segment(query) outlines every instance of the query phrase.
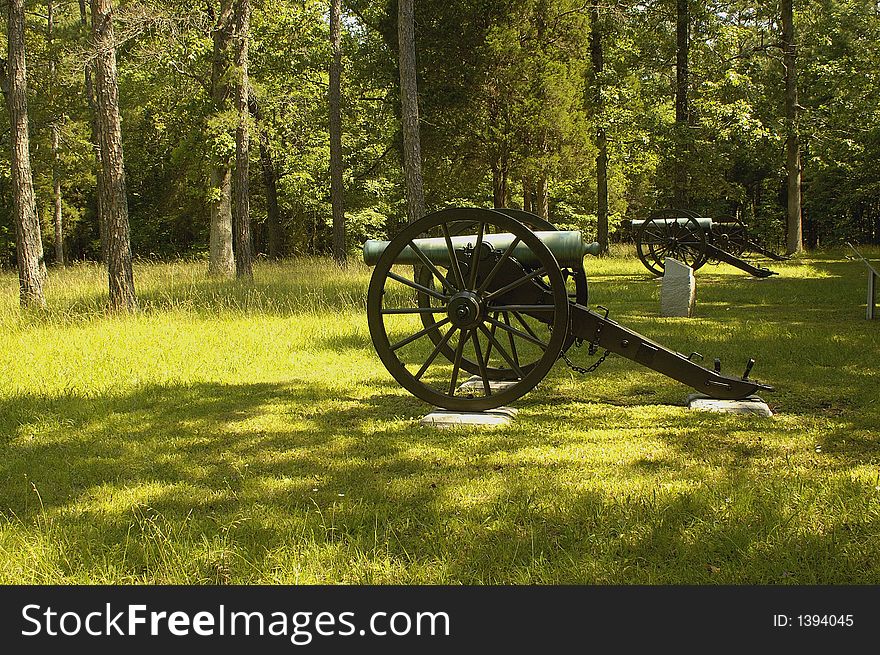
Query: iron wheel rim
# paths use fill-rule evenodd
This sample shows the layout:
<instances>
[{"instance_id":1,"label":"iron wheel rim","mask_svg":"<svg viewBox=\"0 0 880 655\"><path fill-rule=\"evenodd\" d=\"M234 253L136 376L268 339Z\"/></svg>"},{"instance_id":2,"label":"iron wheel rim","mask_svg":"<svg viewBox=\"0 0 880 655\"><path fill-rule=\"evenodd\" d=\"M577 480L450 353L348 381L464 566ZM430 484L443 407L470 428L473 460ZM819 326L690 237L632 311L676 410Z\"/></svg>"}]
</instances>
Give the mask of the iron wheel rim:
<instances>
[{"instance_id":1,"label":"iron wheel rim","mask_svg":"<svg viewBox=\"0 0 880 655\"><path fill-rule=\"evenodd\" d=\"M401 285L400 276L390 277L397 256L417 238L435 228L445 226L456 220L467 219L470 208L457 208L439 211L426 216L405 228L390 242L376 263L369 286L367 300L368 323L373 344L383 364L397 382L416 397L432 405L456 411L481 411L498 407L513 402L533 389L550 371L558 358L568 334L568 298L564 278L554 256L535 234L519 221L501 212L481 210L486 222L512 234L530 249L541 265L531 273L543 271L541 277L545 276L553 299L552 309L541 309L553 315L546 329L549 335L539 348L542 353L536 362L505 390L491 391L490 379L484 370L480 377L487 395L471 397L457 395L460 367L452 361L453 369L446 384L445 373L438 374L446 390L441 391L425 382L422 377L435 364L439 350L435 344L430 361L424 360L415 374L406 367L417 367L420 355L408 356L409 361L402 361L398 354L403 348L400 341L392 342L386 320L396 308L383 306L389 279ZM475 352L477 359L485 362L479 349L487 320L481 315L474 328L450 326L445 335L447 342L456 340L456 352L463 352L466 341L476 339ZM432 328L425 328L420 336L411 335L401 341L407 346L429 334ZM486 303L485 315L491 314L490 292L484 292L480 301ZM433 326L438 330L451 320ZM466 280L457 279L462 286L470 283ZM451 300L452 295L439 293ZM438 271L441 266L432 261ZM410 309L417 310L417 303Z\"/></svg>"}]
</instances>

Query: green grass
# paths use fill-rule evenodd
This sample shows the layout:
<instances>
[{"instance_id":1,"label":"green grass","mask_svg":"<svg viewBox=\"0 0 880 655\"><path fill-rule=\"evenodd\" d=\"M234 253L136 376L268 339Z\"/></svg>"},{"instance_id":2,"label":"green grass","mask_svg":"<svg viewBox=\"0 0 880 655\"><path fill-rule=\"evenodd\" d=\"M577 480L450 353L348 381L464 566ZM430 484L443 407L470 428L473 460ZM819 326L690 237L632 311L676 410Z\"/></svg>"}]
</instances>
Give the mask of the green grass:
<instances>
[{"instance_id":1,"label":"green grass","mask_svg":"<svg viewBox=\"0 0 880 655\"><path fill-rule=\"evenodd\" d=\"M508 428L434 430L417 425L427 408L395 384L372 350L363 307L370 270L356 263L343 273L322 259L258 265L253 287L207 280L201 263L138 265L135 274L143 311L132 317L104 313L105 273L91 265L53 272L47 290L48 310L22 313L17 309L17 279L7 271L0 282L0 583L468 583L745 584L880 583L880 322L864 320L865 274L862 266L835 250L772 266L781 275L760 281L724 265L699 270L695 319L659 318L659 286L633 257L587 261L592 303L610 307L612 317L677 350L721 357L725 372L739 373L750 355L758 360L752 375L778 388L767 396L774 418L691 413L682 405L689 388L614 356L590 377L576 376L560 363L537 389L516 403L521 413ZM586 352L574 350L575 361L586 364Z\"/></svg>"}]
</instances>

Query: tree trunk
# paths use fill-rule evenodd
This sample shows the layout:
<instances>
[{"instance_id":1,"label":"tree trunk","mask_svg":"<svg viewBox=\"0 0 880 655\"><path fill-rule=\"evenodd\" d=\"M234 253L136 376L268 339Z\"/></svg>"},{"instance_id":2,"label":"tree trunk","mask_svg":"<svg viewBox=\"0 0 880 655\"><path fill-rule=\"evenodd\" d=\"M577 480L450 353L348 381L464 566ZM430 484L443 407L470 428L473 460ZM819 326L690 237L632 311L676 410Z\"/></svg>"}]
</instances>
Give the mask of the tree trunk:
<instances>
[{"instance_id":1,"label":"tree trunk","mask_svg":"<svg viewBox=\"0 0 880 655\"><path fill-rule=\"evenodd\" d=\"M261 170L265 188L267 208L267 253L269 258L273 260L281 259L283 255L282 233L278 197L277 183L278 177L270 147L268 132L263 128L260 132L260 150Z\"/></svg>"},{"instance_id":2,"label":"tree trunk","mask_svg":"<svg viewBox=\"0 0 880 655\"><path fill-rule=\"evenodd\" d=\"M546 175L542 175L538 180L536 188L536 202L535 213L545 219L549 219L549 197L548 180Z\"/></svg>"},{"instance_id":3,"label":"tree trunk","mask_svg":"<svg viewBox=\"0 0 880 655\"><path fill-rule=\"evenodd\" d=\"M96 179L95 204L100 246L99 253L99 261L103 264L107 264L108 243L106 214L104 209L107 205L103 198L104 185L102 179L102 170L100 158L100 128L97 115L97 103L94 90L93 77L94 63L86 62L84 69L84 89L91 116L90 126L91 130L90 138L95 161L94 167ZM87 33L87 15L86 0L79 0L80 18L80 24L84 33Z\"/></svg>"},{"instance_id":4,"label":"tree trunk","mask_svg":"<svg viewBox=\"0 0 880 655\"><path fill-rule=\"evenodd\" d=\"M249 196L249 149L250 145L248 100L249 96L248 61L249 31L251 9L250 0L238 0L235 15L236 49L235 60L238 76L236 87L235 107L238 120L236 132L236 160L235 167L233 220L234 230L234 247L236 274L238 278L253 279L253 250L250 229Z\"/></svg>"},{"instance_id":5,"label":"tree trunk","mask_svg":"<svg viewBox=\"0 0 880 655\"><path fill-rule=\"evenodd\" d=\"M676 29L677 40L676 57L675 131L676 131L674 185L673 193L675 204L681 208L686 208L689 202L688 181L689 120L690 116L688 99L689 87L689 11L688 0L677 0Z\"/></svg>"},{"instance_id":6,"label":"tree trunk","mask_svg":"<svg viewBox=\"0 0 880 655\"><path fill-rule=\"evenodd\" d=\"M868 234L871 235L871 241L872 243L876 244L880 243L880 203L873 203L874 218L873 231L873 236L871 234L870 227Z\"/></svg>"},{"instance_id":7,"label":"tree trunk","mask_svg":"<svg viewBox=\"0 0 880 655\"><path fill-rule=\"evenodd\" d=\"M509 173L507 159L503 154L493 165L492 169L493 177L493 208L504 208L508 206L508 181Z\"/></svg>"},{"instance_id":8,"label":"tree trunk","mask_svg":"<svg viewBox=\"0 0 880 655\"><path fill-rule=\"evenodd\" d=\"M3 75L3 85L10 117L11 175L17 263L19 278L21 307L45 306L43 287L45 272L40 226L37 216L29 150L26 59L25 48L24 0L8 0L8 57Z\"/></svg>"},{"instance_id":9,"label":"tree trunk","mask_svg":"<svg viewBox=\"0 0 880 655\"><path fill-rule=\"evenodd\" d=\"M56 122L52 126L53 181L53 210L55 258L56 265L65 266L63 228L63 213L62 200L61 177L59 161L60 128Z\"/></svg>"},{"instance_id":10,"label":"tree trunk","mask_svg":"<svg viewBox=\"0 0 880 655\"><path fill-rule=\"evenodd\" d=\"M60 146L60 127L59 122L60 118L54 110L51 128L51 145L53 192L53 215L55 258L55 265L64 266L63 228L62 197L59 150ZM57 65L53 43L54 35L54 4L52 0L47 0L47 43L49 54L49 82L53 91L57 87L56 72Z\"/></svg>"},{"instance_id":11,"label":"tree trunk","mask_svg":"<svg viewBox=\"0 0 880 655\"><path fill-rule=\"evenodd\" d=\"M504 187L504 179L499 165L496 163L492 165L493 187L493 208L501 208L505 206L505 200L506 190Z\"/></svg>"},{"instance_id":12,"label":"tree trunk","mask_svg":"<svg viewBox=\"0 0 880 655\"><path fill-rule=\"evenodd\" d=\"M403 140L408 222L411 223L424 215L424 199L420 145L416 58L414 24L414 0L399 0L398 10L399 63L401 92Z\"/></svg>"},{"instance_id":13,"label":"tree trunk","mask_svg":"<svg viewBox=\"0 0 880 655\"><path fill-rule=\"evenodd\" d=\"M109 204L105 207L107 219L109 294L110 307L115 310L134 311L137 307L133 276L126 184L124 167L113 21L111 0L91 0L92 18L92 33L96 49L95 62L95 80L103 175L104 199Z\"/></svg>"},{"instance_id":14,"label":"tree trunk","mask_svg":"<svg viewBox=\"0 0 880 655\"><path fill-rule=\"evenodd\" d=\"M333 230L333 258L339 266L345 266L347 257L344 204L342 136L341 113L341 76L342 64L341 41L341 0L331 0L330 23L330 37L332 53L329 80L329 104L330 118L329 125L330 147L331 198Z\"/></svg>"},{"instance_id":15,"label":"tree trunk","mask_svg":"<svg viewBox=\"0 0 880 655\"><path fill-rule=\"evenodd\" d=\"M803 250L802 216L801 205L801 179L800 148L798 130L798 100L796 70L796 62L797 46L795 41L792 0L781 0L781 9L782 35L784 56L785 82L786 152L787 191L786 251L789 255Z\"/></svg>"},{"instance_id":16,"label":"tree trunk","mask_svg":"<svg viewBox=\"0 0 880 655\"><path fill-rule=\"evenodd\" d=\"M209 177L209 183L215 195L211 200L209 246L209 274L227 278L235 276L235 261L233 253L232 196L232 171L230 167L225 165L212 165Z\"/></svg>"},{"instance_id":17,"label":"tree trunk","mask_svg":"<svg viewBox=\"0 0 880 655\"><path fill-rule=\"evenodd\" d=\"M210 203L209 274L224 277L233 277L236 271L233 250L232 183L232 169L228 160L212 162L209 179L212 195ZM222 112L227 108L229 100L229 88L226 78L229 69L228 48L231 37L233 17L233 0L221 0L219 10L212 34L213 49L212 54L211 87L214 112Z\"/></svg>"},{"instance_id":18,"label":"tree trunk","mask_svg":"<svg viewBox=\"0 0 880 655\"><path fill-rule=\"evenodd\" d=\"M600 245L600 254L608 254L608 201L607 168L608 157L607 150L607 136L604 124L604 105L602 89L604 64L602 33L599 21L599 8L597 4L593 4L590 9L591 21L590 49L593 74L594 110L597 125L596 136L597 153L596 162L597 190L597 240Z\"/></svg>"},{"instance_id":19,"label":"tree trunk","mask_svg":"<svg viewBox=\"0 0 880 655\"><path fill-rule=\"evenodd\" d=\"M523 176L522 180L523 194L523 210L527 212L533 212L532 197L532 192L531 181L527 176Z\"/></svg>"},{"instance_id":20,"label":"tree trunk","mask_svg":"<svg viewBox=\"0 0 880 655\"><path fill-rule=\"evenodd\" d=\"M249 106L250 112L259 127L259 153L261 165L261 172L266 194L267 215L266 236L267 254L270 259L275 260L281 259L283 255L283 244L277 185L278 181L278 176L272 155L269 134L263 122L263 116L257 99L251 91L249 95Z\"/></svg>"}]
</instances>

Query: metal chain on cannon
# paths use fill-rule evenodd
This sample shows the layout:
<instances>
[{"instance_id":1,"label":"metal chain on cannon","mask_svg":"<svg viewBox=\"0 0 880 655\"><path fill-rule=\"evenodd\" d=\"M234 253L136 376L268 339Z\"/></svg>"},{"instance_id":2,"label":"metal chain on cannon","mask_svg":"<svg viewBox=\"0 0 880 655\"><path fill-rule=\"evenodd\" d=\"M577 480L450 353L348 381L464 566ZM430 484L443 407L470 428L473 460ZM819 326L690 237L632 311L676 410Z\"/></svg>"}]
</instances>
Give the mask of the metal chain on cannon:
<instances>
[{"instance_id":1,"label":"metal chain on cannon","mask_svg":"<svg viewBox=\"0 0 880 655\"><path fill-rule=\"evenodd\" d=\"M575 372L584 375L591 373L597 369L605 360L610 355L610 351L607 349L601 357L588 367L582 367L574 364L568 356L564 352L560 353L560 357L569 368ZM591 347L595 345L591 343ZM578 347L580 344L576 344Z\"/></svg>"},{"instance_id":2,"label":"metal chain on cannon","mask_svg":"<svg viewBox=\"0 0 880 655\"><path fill-rule=\"evenodd\" d=\"M579 374L584 375L594 372L606 359L611 354L610 350L606 350L594 363L587 367L583 367L576 364L562 351L559 356L570 369ZM589 344L588 351L589 356L595 355L599 348L598 342L601 329L601 323L597 328L596 332ZM574 343L575 347L580 348L586 342L582 339L576 339ZM605 310L605 318L608 314L608 309L600 305L596 308Z\"/></svg>"}]
</instances>

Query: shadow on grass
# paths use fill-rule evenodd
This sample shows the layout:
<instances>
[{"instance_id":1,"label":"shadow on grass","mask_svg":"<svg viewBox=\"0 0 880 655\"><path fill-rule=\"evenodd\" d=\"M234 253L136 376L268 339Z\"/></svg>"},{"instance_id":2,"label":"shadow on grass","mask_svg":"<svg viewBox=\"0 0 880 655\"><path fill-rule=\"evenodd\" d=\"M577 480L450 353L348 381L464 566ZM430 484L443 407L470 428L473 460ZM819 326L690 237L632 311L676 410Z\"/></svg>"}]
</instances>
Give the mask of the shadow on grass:
<instances>
[{"instance_id":1,"label":"shadow on grass","mask_svg":"<svg viewBox=\"0 0 880 655\"><path fill-rule=\"evenodd\" d=\"M59 551L35 580L183 582L607 583L880 583L880 487L878 436L878 330L863 320L863 278L859 265L830 259L809 264L833 277L751 279L743 274L698 274L698 320L660 319L657 286L641 276L609 275L591 287L591 303L607 305L624 323L681 352L698 349L738 373L749 355L758 358L754 376L778 387L767 399L779 416L757 420L690 413L680 406L689 389L622 359L612 358L591 377L573 383L560 364L534 393L517 402L522 414L512 426L490 432L422 429L414 419L427 409L388 379L323 385L197 383L139 388L105 397L12 395L0 400L0 509L9 521L0 531L0 551L9 532L21 533L15 548L45 541ZM209 312L224 309L270 313L350 309L367 289L361 273L320 288L283 275L251 289L206 281L142 291L145 304ZM372 349L364 321L342 333L315 337L315 348L335 352Z\"/></svg>"},{"instance_id":2,"label":"shadow on grass","mask_svg":"<svg viewBox=\"0 0 880 655\"><path fill-rule=\"evenodd\" d=\"M791 513L808 512L827 485L827 468L799 473L795 490L783 470L766 470L762 462L775 448L771 435L783 429L767 421L764 443L742 435L756 429L736 420L675 416L656 422L647 436L665 441L675 457L635 457L630 464L610 467L600 459L556 459L535 454L559 448L605 448L603 438L556 434L561 418L549 412L494 432L419 428L413 419L426 408L388 383L374 385L365 397L347 397L336 388L269 384L154 386L107 398L18 396L0 403L1 428L9 436L0 465L4 513L35 529L51 524L66 554L54 575L89 575L96 562L110 562L117 578L162 582L176 566L187 580L203 582L289 580L308 554L340 581L505 583L758 582L877 582L876 541L866 542L866 534L880 528L877 509L850 507L814 533L802 516L792 524ZM856 441L840 432L827 439L825 455L844 469L875 448L868 435ZM835 490L829 503L865 496L859 486ZM711 472L711 480L694 485L694 462ZM667 492L664 486L686 481L692 490Z\"/></svg>"}]
</instances>

